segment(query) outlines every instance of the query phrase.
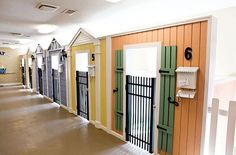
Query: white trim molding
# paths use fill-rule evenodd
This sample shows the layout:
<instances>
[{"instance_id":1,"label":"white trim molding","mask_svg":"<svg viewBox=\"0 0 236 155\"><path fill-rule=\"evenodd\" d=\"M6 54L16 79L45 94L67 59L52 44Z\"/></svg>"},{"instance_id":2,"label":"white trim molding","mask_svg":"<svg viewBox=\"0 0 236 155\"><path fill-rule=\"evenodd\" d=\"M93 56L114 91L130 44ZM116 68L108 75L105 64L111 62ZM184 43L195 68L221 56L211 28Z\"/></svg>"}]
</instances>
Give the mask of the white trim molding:
<instances>
[{"instance_id":1,"label":"white trim molding","mask_svg":"<svg viewBox=\"0 0 236 155\"><path fill-rule=\"evenodd\" d=\"M112 60L111 62L112 56L112 42L111 37L106 37L106 109L107 115L106 113L107 119L107 127L110 131L112 128L112 114L111 110L112 112L111 106L112 108L112 82L111 77L112 79L111 75L112 69Z\"/></svg>"},{"instance_id":2,"label":"white trim molding","mask_svg":"<svg viewBox=\"0 0 236 155\"><path fill-rule=\"evenodd\" d=\"M154 42L150 43L142 43L138 44L124 45L123 50L124 48L123 61L123 101L123 138L126 139L125 134L126 136L125 126L126 128L126 91L125 87L126 81L126 55L127 49L134 49L147 47L156 47L157 49L157 56L156 63L157 61L156 72L156 87L155 85L156 93L155 99L154 120L154 124L153 126L155 127L154 130L153 135L154 147L154 154L158 154L158 147L157 149L158 143L158 130L155 126L156 126L159 124L159 112L160 102L159 104L160 96L160 76L158 71L160 70L161 66L161 42Z\"/></svg>"},{"instance_id":3,"label":"white trim molding","mask_svg":"<svg viewBox=\"0 0 236 155\"><path fill-rule=\"evenodd\" d=\"M208 22L208 31L207 42L206 57L205 76L205 80L204 97L203 110L202 123L201 142L200 154L203 155L204 155L204 151L206 144L206 130L209 130L205 128L207 127L206 122L208 116L207 115L209 104L210 104L213 97L214 86L215 76L215 71L216 55L216 51L217 25L217 21L215 17L210 16L207 20Z\"/></svg>"},{"instance_id":4,"label":"white trim molding","mask_svg":"<svg viewBox=\"0 0 236 155\"><path fill-rule=\"evenodd\" d=\"M101 122L101 106L100 101L101 103L100 98L101 98L100 81L101 77L100 76L100 42L96 42L94 43L95 49L95 86L96 92L95 90L96 106L96 122Z\"/></svg>"}]
</instances>

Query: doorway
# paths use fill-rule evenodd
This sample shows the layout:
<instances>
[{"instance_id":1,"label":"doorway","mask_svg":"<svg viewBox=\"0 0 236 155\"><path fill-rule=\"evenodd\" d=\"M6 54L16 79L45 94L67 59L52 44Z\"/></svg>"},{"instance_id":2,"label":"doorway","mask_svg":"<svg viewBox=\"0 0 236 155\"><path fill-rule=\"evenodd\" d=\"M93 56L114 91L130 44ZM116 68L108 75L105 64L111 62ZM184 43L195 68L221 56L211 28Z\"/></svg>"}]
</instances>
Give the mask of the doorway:
<instances>
[{"instance_id":1,"label":"doorway","mask_svg":"<svg viewBox=\"0 0 236 155\"><path fill-rule=\"evenodd\" d=\"M26 59L22 58L21 62L21 66L22 80L22 84L25 85L25 80L26 82L25 78L26 80L25 73L25 60Z\"/></svg>"},{"instance_id":2,"label":"doorway","mask_svg":"<svg viewBox=\"0 0 236 155\"><path fill-rule=\"evenodd\" d=\"M33 87L32 78L32 58L28 58L28 62L29 68L28 66L29 74L29 86L32 90Z\"/></svg>"},{"instance_id":3,"label":"doorway","mask_svg":"<svg viewBox=\"0 0 236 155\"><path fill-rule=\"evenodd\" d=\"M153 147L157 145L157 131L155 127L158 123L157 99L159 98L158 92L159 92L159 76L157 71L160 67L160 59L161 47L159 43L149 44L131 45L125 47L124 56L124 74L123 78L125 82L125 87L123 95L123 101L125 106L124 108L126 112L125 117L125 136L126 140L135 145L151 153L155 152Z\"/></svg>"},{"instance_id":4,"label":"doorway","mask_svg":"<svg viewBox=\"0 0 236 155\"><path fill-rule=\"evenodd\" d=\"M59 65L59 55L57 54L52 54L51 58L52 70L52 77L53 93L53 101L59 104L60 104L60 92L59 77L58 69Z\"/></svg>"},{"instance_id":5,"label":"doorway","mask_svg":"<svg viewBox=\"0 0 236 155\"><path fill-rule=\"evenodd\" d=\"M37 64L38 72L37 70L38 74L38 81L39 93L42 94L43 94L43 87L42 72L42 56L40 55L41 56L37 56Z\"/></svg>"},{"instance_id":6,"label":"doorway","mask_svg":"<svg viewBox=\"0 0 236 155\"><path fill-rule=\"evenodd\" d=\"M76 53L76 85L77 103L77 114L88 120L89 120L89 85L88 74L88 70L89 54L87 53Z\"/></svg>"}]
</instances>

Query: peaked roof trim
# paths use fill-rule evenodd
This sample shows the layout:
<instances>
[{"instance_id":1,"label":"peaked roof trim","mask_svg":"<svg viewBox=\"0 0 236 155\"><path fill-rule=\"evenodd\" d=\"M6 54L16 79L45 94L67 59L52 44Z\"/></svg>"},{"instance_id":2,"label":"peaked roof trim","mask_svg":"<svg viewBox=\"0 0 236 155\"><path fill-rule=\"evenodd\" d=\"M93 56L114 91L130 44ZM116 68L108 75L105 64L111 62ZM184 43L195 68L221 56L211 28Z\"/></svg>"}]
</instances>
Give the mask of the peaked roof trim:
<instances>
[{"instance_id":1,"label":"peaked roof trim","mask_svg":"<svg viewBox=\"0 0 236 155\"><path fill-rule=\"evenodd\" d=\"M93 43L98 43L99 41L100 40L96 38L90 34L82 28L80 28L71 41L69 45L69 47L72 47L75 42L80 35L81 33L88 37Z\"/></svg>"},{"instance_id":2,"label":"peaked roof trim","mask_svg":"<svg viewBox=\"0 0 236 155\"><path fill-rule=\"evenodd\" d=\"M35 51L36 55L37 54L43 53L43 49L39 43Z\"/></svg>"},{"instance_id":3,"label":"peaked roof trim","mask_svg":"<svg viewBox=\"0 0 236 155\"><path fill-rule=\"evenodd\" d=\"M63 48L55 38L53 38L47 50L49 51L58 50L62 49ZM57 45L56 48L52 48L50 47L54 46L55 43Z\"/></svg>"}]
</instances>

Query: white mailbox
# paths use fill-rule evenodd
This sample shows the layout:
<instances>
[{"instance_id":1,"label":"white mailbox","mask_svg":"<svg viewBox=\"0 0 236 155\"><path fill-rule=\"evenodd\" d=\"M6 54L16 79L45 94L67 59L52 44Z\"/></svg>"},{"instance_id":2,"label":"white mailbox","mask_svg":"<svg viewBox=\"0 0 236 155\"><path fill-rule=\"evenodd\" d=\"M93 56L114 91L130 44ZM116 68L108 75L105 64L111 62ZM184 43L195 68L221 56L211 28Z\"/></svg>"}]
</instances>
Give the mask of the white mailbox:
<instances>
[{"instance_id":1,"label":"white mailbox","mask_svg":"<svg viewBox=\"0 0 236 155\"><path fill-rule=\"evenodd\" d=\"M95 65L89 65L88 68L88 75L92 77L96 76L95 75Z\"/></svg>"},{"instance_id":2,"label":"white mailbox","mask_svg":"<svg viewBox=\"0 0 236 155\"><path fill-rule=\"evenodd\" d=\"M58 72L61 73L63 72L63 64L59 64L58 67Z\"/></svg>"},{"instance_id":3,"label":"white mailbox","mask_svg":"<svg viewBox=\"0 0 236 155\"><path fill-rule=\"evenodd\" d=\"M196 89L197 79L197 72L199 68L197 67L178 67L176 71L177 73L177 87L180 88L192 89Z\"/></svg>"},{"instance_id":4,"label":"white mailbox","mask_svg":"<svg viewBox=\"0 0 236 155\"><path fill-rule=\"evenodd\" d=\"M181 89L179 91L177 94L178 97L189 98L194 98L196 92L195 90L197 86L197 73L199 69L199 67L178 67L176 71L177 73L177 87Z\"/></svg>"},{"instance_id":5,"label":"white mailbox","mask_svg":"<svg viewBox=\"0 0 236 155\"><path fill-rule=\"evenodd\" d=\"M45 64L41 64L41 70L44 71L45 69Z\"/></svg>"}]
</instances>

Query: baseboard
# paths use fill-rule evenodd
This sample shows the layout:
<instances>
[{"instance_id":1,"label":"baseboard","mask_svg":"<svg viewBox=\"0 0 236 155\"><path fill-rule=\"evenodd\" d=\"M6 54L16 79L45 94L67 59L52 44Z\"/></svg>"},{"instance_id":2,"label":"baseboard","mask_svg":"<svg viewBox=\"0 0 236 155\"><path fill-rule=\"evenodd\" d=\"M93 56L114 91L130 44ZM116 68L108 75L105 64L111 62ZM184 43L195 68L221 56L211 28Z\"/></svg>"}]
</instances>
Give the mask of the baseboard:
<instances>
[{"instance_id":1,"label":"baseboard","mask_svg":"<svg viewBox=\"0 0 236 155\"><path fill-rule=\"evenodd\" d=\"M114 131L110 130L110 134L116 137L125 142L126 142L125 138L121 135L117 133Z\"/></svg>"},{"instance_id":2,"label":"baseboard","mask_svg":"<svg viewBox=\"0 0 236 155\"><path fill-rule=\"evenodd\" d=\"M44 98L52 102L54 102L52 99L47 96L43 95Z\"/></svg>"},{"instance_id":3,"label":"baseboard","mask_svg":"<svg viewBox=\"0 0 236 155\"><path fill-rule=\"evenodd\" d=\"M76 114L78 113L74 111L70 108L68 108L69 113L74 114L75 116L79 116Z\"/></svg>"},{"instance_id":4,"label":"baseboard","mask_svg":"<svg viewBox=\"0 0 236 155\"><path fill-rule=\"evenodd\" d=\"M75 114L75 113L71 107L68 107L68 111L73 114Z\"/></svg>"},{"instance_id":5,"label":"baseboard","mask_svg":"<svg viewBox=\"0 0 236 155\"><path fill-rule=\"evenodd\" d=\"M62 104L60 104L60 108L61 107L69 112L70 112L68 107Z\"/></svg>"},{"instance_id":6,"label":"baseboard","mask_svg":"<svg viewBox=\"0 0 236 155\"><path fill-rule=\"evenodd\" d=\"M111 135L125 142L126 142L123 136L109 129L101 124L101 122L90 120L89 122L94 125L97 129L101 129Z\"/></svg>"}]
</instances>

